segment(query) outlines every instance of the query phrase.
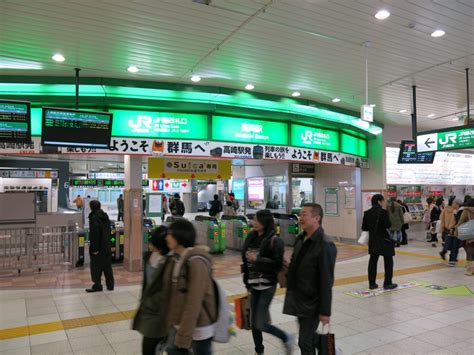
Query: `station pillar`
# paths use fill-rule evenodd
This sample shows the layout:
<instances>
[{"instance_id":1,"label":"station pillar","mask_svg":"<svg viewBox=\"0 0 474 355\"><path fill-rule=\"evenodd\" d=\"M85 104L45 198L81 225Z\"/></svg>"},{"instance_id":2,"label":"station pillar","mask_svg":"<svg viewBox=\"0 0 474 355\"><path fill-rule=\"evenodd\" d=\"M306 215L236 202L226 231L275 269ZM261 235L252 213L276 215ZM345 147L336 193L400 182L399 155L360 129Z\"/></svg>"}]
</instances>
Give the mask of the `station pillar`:
<instances>
[{"instance_id":1,"label":"station pillar","mask_svg":"<svg viewBox=\"0 0 474 355\"><path fill-rule=\"evenodd\" d=\"M124 255L124 268L128 271L134 272L142 270L142 260L143 246L142 235L143 215L142 196L143 192L142 187L142 158L139 156L134 156L126 155L124 158L125 183L124 196L124 226L125 232Z\"/></svg>"}]
</instances>

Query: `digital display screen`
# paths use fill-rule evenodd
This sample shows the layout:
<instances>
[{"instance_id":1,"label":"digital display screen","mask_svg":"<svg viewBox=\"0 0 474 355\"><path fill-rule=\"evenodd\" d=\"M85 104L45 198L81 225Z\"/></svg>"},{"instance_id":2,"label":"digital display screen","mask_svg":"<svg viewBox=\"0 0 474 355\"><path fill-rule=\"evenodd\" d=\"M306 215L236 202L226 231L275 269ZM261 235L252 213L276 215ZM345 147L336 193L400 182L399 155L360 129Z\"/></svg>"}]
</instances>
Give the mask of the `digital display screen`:
<instances>
[{"instance_id":1,"label":"digital display screen","mask_svg":"<svg viewBox=\"0 0 474 355\"><path fill-rule=\"evenodd\" d=\"M398 164L432 164L435 156L435 152L416 152L416 145L414 141L408 140L403 140L400 146L400 150L398 160Z\"/></svg>"},{"instance_id":2,"label":"digital display screen","mask_svg":"<svg viewBox=\"0 0 474 355\"><path fill-rule=\"evenodd\" d=\"M117 180L105 179L107 180L103 180L103 186L106 187L124 187L125 185L125 184L124 180ZM148 187L149 185L149 180L142 180L142 186L144 187Z\"/></svg>"},{"instance_id":3,"label":"digital display screen","mask_svg":"<svg viewBox=\"0 0 474 355\"><path fill-rule=\"evenodd\" d=\"M57 108L43 107L42 122L42 144L45 145L67 147L109 148L111 135L112 119L112 113L100 112L82 111Z\"/></svg>"},{"instance_id":4,"label":"digital display screen","mask_svg":"<svg viewBox=\"0 0 474 355\"><path fill-rule=\"evenodd\" d=\"M96 179L72 179L74 180L70 180L70 186L81 187L95 187L99 184L98 183Z\"/></svg>"},{"instance_id":5,"label":"digital display screen","mask_svg":"<svg viewBox=\"0 0 474 355\"><path fill-rule=\"evenodd\" d=\"M17 143L31 143L31 110L29 102L20 101L0 100L0 142Z\"/></svg>"},{"instance_id":6,"label":"digital display screen","mask_svg":"<svg viewBox=\"0 0 474 355\"><path fill-rule=\"evenodd\" d=\"M251 201L260 201L264 200L264 179L262 178L252 178L248 179L248 200Z\"/></svg>"}]
</instances>

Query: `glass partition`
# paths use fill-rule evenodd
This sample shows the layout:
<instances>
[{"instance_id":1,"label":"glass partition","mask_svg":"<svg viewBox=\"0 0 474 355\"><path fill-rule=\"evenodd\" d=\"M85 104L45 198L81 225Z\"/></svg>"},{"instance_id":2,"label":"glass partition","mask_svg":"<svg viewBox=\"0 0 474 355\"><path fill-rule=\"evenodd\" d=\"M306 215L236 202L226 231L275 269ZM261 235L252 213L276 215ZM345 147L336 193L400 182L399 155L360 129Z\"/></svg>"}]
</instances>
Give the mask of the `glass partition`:
<instances>
[{"instance_id":1,"label":"glass partition","mask_svg":"<svg viewBox=\"0 0 474 355\"><path fill-rule=\"evenodd\" d=\"M300 210L304 203L313 202L313 197L314 193L313 189L314 185L314 178L310 177L292 177L292 188L291 193L293 210Z\"/></svg>"}]
</instances>

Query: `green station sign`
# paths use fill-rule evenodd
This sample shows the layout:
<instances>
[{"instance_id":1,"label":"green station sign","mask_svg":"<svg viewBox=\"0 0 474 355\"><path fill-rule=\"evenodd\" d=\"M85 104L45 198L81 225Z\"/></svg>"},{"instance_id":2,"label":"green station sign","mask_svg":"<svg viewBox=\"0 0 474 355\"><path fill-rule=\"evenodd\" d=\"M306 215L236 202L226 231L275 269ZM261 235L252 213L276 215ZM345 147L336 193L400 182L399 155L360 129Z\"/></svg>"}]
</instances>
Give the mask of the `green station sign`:
<instances>
[{"instance_id":1,"label":"green station sign","mask_svg":"<svg viewBox=\"0 0 474 355\"><path fill-rule=\"evenodd\" d=\"M417 152L439 151L474 148L474 126L462 127L456 127L450 130L446 130L422 133L417 136Z\"/></svg>"},{"instance_id":2,"label":"green station sign","mask_svg":"<svg viewBox=\"0 0 474 355\"><path fill-rule=\"evenodd\" d=\"M364 157L368 157L368 145L367 140L350 135L345 133L340 133L341 141L341 147L340 151L349 154Z\"/></svg>"},{"instance_id":3,"label":"green station sign","mask_svg":"<svg viewBox=\"0 0 474 355\"><path fill-rule=\"evenodd\" d=\"M208 116L204 114L170 113L166 112L138 111L124 110L110 110L114 115L112 131L112 136L119 137L163 138L178 139L189 139L204 140L208 139Z\"/></svg>"},{"instance_id":4,"label":"green station sign","mask_svg":"<svg viewBox=\"0 0 474 355\"><path fill-rule=\"evenodd\" d=\"M222 116L212 116L212 130L211 139L218 141L267 144L278 145L288 145L288 123L241 118Z\"/></svg>"},{"instance_id":5,"label":"green station sign","mask_svg":"<svg viewBox=\"0 0 474 355\"><path fill-rule=\"evenodd\" d=\"M295 124L291 124L291 145L294 146L306 148L319 149L333 151L338 151L340 146L339 141L339 132L324 129L301 125Z\"/></svg>"}]
</instances>

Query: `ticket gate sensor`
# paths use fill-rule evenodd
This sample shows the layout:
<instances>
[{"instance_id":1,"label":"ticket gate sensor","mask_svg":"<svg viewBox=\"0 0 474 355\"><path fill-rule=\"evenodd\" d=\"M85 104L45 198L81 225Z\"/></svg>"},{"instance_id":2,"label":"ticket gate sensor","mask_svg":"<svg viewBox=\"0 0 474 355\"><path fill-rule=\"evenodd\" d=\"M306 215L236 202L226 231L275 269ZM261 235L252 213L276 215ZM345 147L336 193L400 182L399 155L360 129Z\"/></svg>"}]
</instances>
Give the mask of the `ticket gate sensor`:
<instances>
[{"instance_id":1,"label":"ticket gate sensor","mask_svg":"<svg viewBox=\"0 0 474 355\"><path fill-rule=\"evenodd\" d=\"M296 242L296 238L300 231L299 226L299 219L297 215L293 214L287 214L273 213L276 222L277 234L281 237L284 242L284 244L290 246L294 246L295 242Z\"/></svg>"}]
</instances>

